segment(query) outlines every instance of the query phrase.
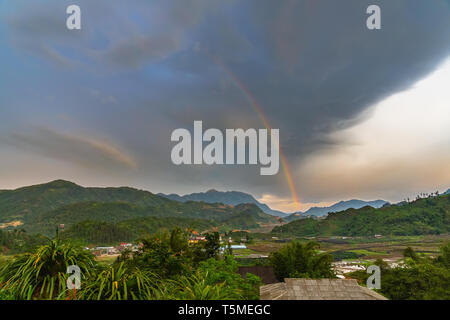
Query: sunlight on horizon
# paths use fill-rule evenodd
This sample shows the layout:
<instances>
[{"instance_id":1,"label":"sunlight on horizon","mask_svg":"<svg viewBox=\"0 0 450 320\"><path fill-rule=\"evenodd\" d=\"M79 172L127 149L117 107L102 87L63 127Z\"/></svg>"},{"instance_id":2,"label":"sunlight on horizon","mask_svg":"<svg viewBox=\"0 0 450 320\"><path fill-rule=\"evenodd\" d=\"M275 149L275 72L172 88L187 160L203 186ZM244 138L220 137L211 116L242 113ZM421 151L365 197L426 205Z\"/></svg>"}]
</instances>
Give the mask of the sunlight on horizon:
<instances>
[{"instance_id":1,"label":"sunlight on horizon","mask_svg":"<svg viewBox=\"0 0 450 320\"><path fill-rule=\"evenodd\" d=\"M301 189L300 194L307 199L328 200L351 196L355 198L366 198L378 194L377 198L382 198L389 201L400 201L395 192L401 188L405 190L404 198L414 196L416 192L445 191L450 185L450 91L448 87L450 80L450 58L427 77L419 81L409 89L389 97L369 109L369 117L352 127L332 133L330 137L334 144L311 155L298 167L297 178L306 187Z\"/></svg>"}]
</instances>

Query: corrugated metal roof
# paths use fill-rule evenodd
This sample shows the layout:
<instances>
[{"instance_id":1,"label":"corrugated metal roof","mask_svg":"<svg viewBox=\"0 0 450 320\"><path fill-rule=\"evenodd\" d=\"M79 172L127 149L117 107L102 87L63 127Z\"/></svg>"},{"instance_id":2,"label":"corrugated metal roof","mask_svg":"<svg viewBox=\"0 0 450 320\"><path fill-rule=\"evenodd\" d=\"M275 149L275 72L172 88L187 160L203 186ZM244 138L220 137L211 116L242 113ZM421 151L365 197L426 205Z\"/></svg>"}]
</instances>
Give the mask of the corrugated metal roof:
<instances>
[{"instance_id":1,"label":"corrugated metal roof","mask_svg":"<svg viewBox=\"0 0 450 320\"><path fill-rule=\"evenodd\" d=\"M387 300L385 297L369 289L358 285L357 281L353 279L303 279L287 278L284 283L278 283L266 285L260 287L260 294L261 300Z\"/></svg>"}]
</instances>

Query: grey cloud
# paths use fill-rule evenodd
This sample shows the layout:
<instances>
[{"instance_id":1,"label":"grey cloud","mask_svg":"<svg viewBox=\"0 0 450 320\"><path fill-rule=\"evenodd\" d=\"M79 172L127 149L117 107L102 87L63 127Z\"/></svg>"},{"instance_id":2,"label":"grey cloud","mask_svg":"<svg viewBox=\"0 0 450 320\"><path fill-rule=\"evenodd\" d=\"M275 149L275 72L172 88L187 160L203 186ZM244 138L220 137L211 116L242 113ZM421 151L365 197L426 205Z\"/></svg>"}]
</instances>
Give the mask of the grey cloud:
<instances>
[{"instance_id":1,"label":"grey cloud","mask_svg":"<svg viewBox=\"0 0 450 320\"><path fill-rule=\"evenodd\" d=\"M132 156L110 142L86 136L69 134L42 127L34 130L28 133L14 133L10 135L6 142L10 145L43 156L75 164L90 169L111 170L115 169L128 170L135 170L137 167L137 162Z\"/></svg>"},{"instance_id":2,"label":"grey cloud","mask_svg":"<svg viewBox=\"0 0 450 320\"><path fill-rule=\"evenodd\" d=\"M181 46L181 41L180 37L162 36L152 37L139 36L126 40L105 51L106 52L102 55L115 64L127 67L138 67L145 63L150 63L164 59L169 54Z\"/></svg>"},{"instance_id":3,"label":"grey cloud","mask_svg":"<svg viewBox=\"0 0 450 320\"><path fill-rule=\"evenodd\" d=\"M190 110L174 105L172 113L185 114L181 125L190 126L198 111L205 109L201 118L212 126L223 128L230 125L223 120L235 116L235 127L241 118L248 119L248 126L262 126L257 113L252 108L241 89L234 85L222 87L221 81L232 81L226 71L209 56L210 52L219 57L223 63L257 100L271 125L281 131L282 146L291 164L300 161L312 151L336 142L328 138L328 133L349 126L362 119L366 108L392 94L404 90L435 69L450 53L450 9L443 1L348 1L344 2L328 1L292 1L283 3L271 1L246 1L249 9L246 22L254 27L255 37L264 43L252 43L250 51L248 46L233 46L234 38L220 37L221 33L213 26L203 29L198 40L202 49L191 59L193 66L190 70L186 62L181 65L182 72L188 70L202 79L212 80L186 93L186 100L191 101L193 96L201 96L203 101ZM365 26L367 5L378 3L382 9L382 31L369 31ZM255 189L261 188L261 178L248 172L235 174L227 172L219 173L220 179L253 185ZM279 178L269 181L280 189ZM213 88L221 88L219 95ZM241 24L244 33L249 31ZM174 65L179 67L179 62L175 60ZM295 184L302 185L300 178ZM214 40L221 41L219 46Z\"/></svg>"},{"instance_id":4,"label":"grey cloud","mask_svg":"<svg viewBox=\"0 0 450 320\"><path fill-rule=\"evenodd\" d=\"M259 177L256 168L174 167L170 162L170 132L179 127L191 128L194 120L203 120L205 126L219 128L248 127L263 128L260 117L250 104L245 92L249 92L258 103L272 127L280 129L282 147L290 164L296 164L312 151L336 142L328 138L330 132L362 120L366 108L392 94L406 89L437 67L450 53L450 12L448 3L438 0L421 1L415 0L378 1L374 0L324 1L275 1L269 0L219 1L126 1L127 11L119 10L126 7L122 1L80 1L87 20L84 31L77 38L55 34L50 25L60 24L51 17L34 31L26 23L12 31L18 41L34 44L34 37L49 48L54 49L54 43L71 48L99 73L111 73L108 78L97 78L86 71L86 82L105 81L101 92L108 96L114 96L120 104L105 114L79 113L80 120L127 141L127 148L139 155L142 184L146 183L187 193L194 183L198 188L220 187L228 189L242 189L287 195L289 191L282 172L276 177ZM382 9L382 30L370 31L365 27L366 9L369 4L379 4ZM36 13L28 9L23 16L18 13L15 21L26 21ZM48 50L46 55L52 59L70 59ZM139 24L128 16L130 12L139 17ZM61 73L68 85L78 85ZM36 46L32 46L39 55L45 55ZM240 81L241 87L229 74ZM55 0L47 8L54 8ZM297 187L304 181L296 180ZM49 16L54 12L46 8ZM81 103L87 99L79 97Z\"/></svg>"}]
</instances>

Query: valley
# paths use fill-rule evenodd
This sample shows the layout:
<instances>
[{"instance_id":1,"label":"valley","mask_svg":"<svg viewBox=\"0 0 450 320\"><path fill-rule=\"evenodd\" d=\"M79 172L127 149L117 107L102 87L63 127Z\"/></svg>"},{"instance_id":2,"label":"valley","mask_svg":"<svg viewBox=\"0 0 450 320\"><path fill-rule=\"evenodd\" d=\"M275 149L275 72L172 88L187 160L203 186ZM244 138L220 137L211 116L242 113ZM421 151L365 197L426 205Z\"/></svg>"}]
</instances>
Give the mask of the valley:
<instances>
[{"instance_id":1,"label":"valley","mask_svg":"<svg viewBox=\"0 0 450 320\"><path fill-rule=\"evenodd\" d=\"M47 237L53 237L58 226L60 238L77 240L87 246L114 245L123 242L132 242L163 229L171 230L177 227L201 233L216 231L224 237L229 237L233 244L245 243L246 249L238 249L233 253L241 258L267 256L292 240L308 241L313 240L319 242L322 250L333 255L335 261L358 261L362 263L380 258L394 262L401 259L404 248L411 247L418 252L432 256L445 241L449 241L450 211L450 194L435 195L400 205L386 205L380 207L383 202L376 202L377 208L366 206L331 213L325 218L300 218L293 220L266 213L261 209L261 204L249 195L236 192L219 192L215 190L184 196L158 194L126 187L116 188L85 188L68 181L58 180L50 183L0 192L0 219L3 254L14 254L25 250L34 244L39 244ZM349 202L340 202L334 206L346 206ZM253 203L238 203L239 199ZM220 199L227 203L211 202Z\"/></svg>"}]
</instances>

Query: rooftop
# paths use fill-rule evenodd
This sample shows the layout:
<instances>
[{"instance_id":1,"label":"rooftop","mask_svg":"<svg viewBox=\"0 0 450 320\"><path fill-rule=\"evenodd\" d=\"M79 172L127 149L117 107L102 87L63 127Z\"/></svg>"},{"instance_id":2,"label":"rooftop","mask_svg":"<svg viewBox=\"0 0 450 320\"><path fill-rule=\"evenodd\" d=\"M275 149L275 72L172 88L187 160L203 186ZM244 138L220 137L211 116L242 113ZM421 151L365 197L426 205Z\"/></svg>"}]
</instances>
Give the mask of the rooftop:
<instances>
[{"instance_id":1,"label":"rooftop","mask_svg":"<svg viewBox=\"0 0 450 320\"><path fill-rule=\"evenodd\" d=\"M303 279L287 278L284 282L265 285L260 287L260 294L261 300L387 300L385 297L367 288L358 285L357 281L353 279Z\"/></svg>"}]
</instances>

